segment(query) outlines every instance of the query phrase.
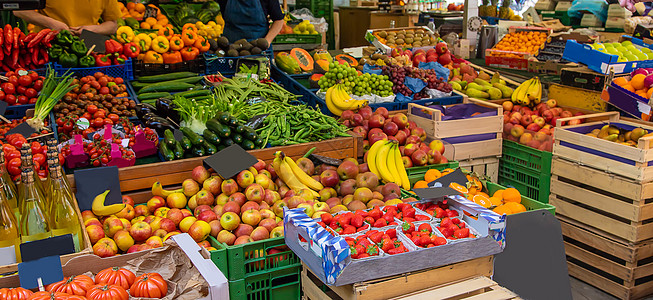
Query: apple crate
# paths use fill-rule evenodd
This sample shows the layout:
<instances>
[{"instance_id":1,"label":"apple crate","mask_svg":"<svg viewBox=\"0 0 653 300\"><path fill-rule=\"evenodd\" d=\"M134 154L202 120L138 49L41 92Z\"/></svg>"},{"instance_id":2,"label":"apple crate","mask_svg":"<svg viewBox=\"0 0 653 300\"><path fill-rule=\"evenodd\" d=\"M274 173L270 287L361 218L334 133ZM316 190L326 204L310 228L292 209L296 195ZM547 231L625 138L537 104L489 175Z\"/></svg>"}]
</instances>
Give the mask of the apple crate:
<instances>
[{"instance_id":1,"label":"apple crate","mask_svg":"<svg viewBox=\"0 0 653 300\"><path fill-rule=\"evenodd\" d=\"M584 115L567 118L559 119L558 123L575 119L583 120L591 118L596 121L589 122L577 125L558 127L555 131L555 143L553 149L553 154L567 160L634 180L638 182L648 182L653 181L653 151L651 144L653 136L639 138L637 148L585 135L595 129L599 129L604 126L610 124L625 130L630 130L640 127L653 133L653 125L620 119L619 112L608 112L590 115Z\"/></svg>"},{"instance_id":2,"label":"apple crate","mask_svg":"<svg viewBox=\"0 0 653 300\"><path fill-rule=\"evenodd\" d=\"M412 103L408 103L408 118L426 131L428 137L446 142L444 155L449 160L455 160L459 161L484 157L497 157L502 155L503 109L501 105L465 97L462 104L457 104L442 106L446 112L455 110L452 120L448 118L441 110ZM473 117L477 114L481 114L481 117Z\"/></svg>"},{"instance_id":3,"label":"apple crate","mask_svg":"<svg viewBox=\"0 0 653 300\"><path fill-rule=\"evenodd\" d=\"M653 182L642 183L634 180L589 167L579 165L556 156L552 162L551 193L549 202L557 208L558 215L583 224L598 230L606 236L613 236L634 243L653 238L653 204L647 201L653 197Z\"/></svg>"}]
</instances>

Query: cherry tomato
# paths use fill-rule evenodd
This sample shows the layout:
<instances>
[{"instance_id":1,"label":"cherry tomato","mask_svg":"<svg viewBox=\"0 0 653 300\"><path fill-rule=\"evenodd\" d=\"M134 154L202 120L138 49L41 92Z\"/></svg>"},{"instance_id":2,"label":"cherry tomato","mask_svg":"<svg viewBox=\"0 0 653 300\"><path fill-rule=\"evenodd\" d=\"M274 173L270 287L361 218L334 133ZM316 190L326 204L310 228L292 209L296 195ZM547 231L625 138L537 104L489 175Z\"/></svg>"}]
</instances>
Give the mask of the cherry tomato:
<instances>
[{"instance_id":1,"label":"cherry tomato","mask_svg":"<svg viewBox=\"0 0 653 300\"><path fill-rule=\"evenodd\" d=\"M37 153L33 155L33 162L36 164L41 165L45 165L46 161L46 156L41 153Z\"/></svg>"},{"instance_id":2,"label":"cherry tomato","mask_svg":"<svg viewBox=\"0 0 653 300\"><path fill-rule=\"evenodd\" d=\"M15 85L8 82L2 84L2 90L7 94L15 94L16 91L15 86Z\"/></svg>"},{"instance_id":3,"label":"cherry tomato","mask_svg":"<svg viewBox=\"0 0 653 300\"><path fill-rule=\"evenodd\" d=\"M14 158L10 160L9 160L7 164L7 171L8 171L10 175L14 176L16 175L20 175L21 169L21 159L19 158Z\"/></svg>"},{"instance_id":4,"label":"cherry tomato","mask_svg":"<svg viewBox=\"0 0 653 300\"><path fill-rule=\"evenodd\" d=\"M48 171L44 169L39 169L41 170L37 170L36 173L37 173L39 177L43 179L48 177Z\"/></svg>"},{"instance_id":5,"label":"cherry tomato","mask_svg":"<svg viewBox=\"0 0 653 300\"><path fill-rule=\"evenodd\" d=\"M100 109L102 110L98 110L93 114L93 118L104 118L106 117L106 113L105 110Z\"/></svg>"},{"instance_id":6,"label":"cherry tomato","mask_svg":"<svg viewBox=\"0 0 653 300\"><path fill-rule=\"evenodd\" d=\"M20 159L20 151L16 150L15 151L15 147L14 147L10 145L6 144L3 146L9 146L13 148L14 148L14 150L10 150L10 151L5 153L5 160L8 161L12 159L16 158Z\"/></svg>"},{"instance_id":7,"label":"cherry tomato","mask_svg":"<svg viewBox=\"0 0 653 300\"><path fill-rule=\"evenodd\" d=\"M91 104L86 107L87 112L91 114L91 115L98 111L98 107L95 105Z\"/></svg>"},{"instance_id":8,"label":"cherry tomato","mask_svg":"<svg viewBox=\"0 0 653 300\"><path fill-rule=\"evenodd\" d=\"M24 87L28 87L32 84L33 80L31 76L27 75L23 75L18 78L18 84Z\"/></svg>"},{"instance_id":9,"label":"cherry tomato","mask_svg":"<svg viewBox=\"0 0 653 300\"><path fill-rule=\"evenodd\" d=\"M85 112L82 116L82 118L84 118L88 120L91 120L93 118L92 114L91 114L87 112Z\"/></svg>"},{"instance_id":10,"label":"cherry tomato","mask_svg":"<svg viewBox=\"0 0 653 300\"><path fill-rule=\"evenodd\" d=\"M102 164L107 164L109 161L107 156L102 156L100 160Z\"/></svg>"},{"instance_id":11,"label":"cherry tomato","mask_svg":"<svg viewBox=\"0 0 653 300\"><path fill-rule=\"evenodd\" d=\"M29 98L33 98L37 97L38 93L38 91L36 89L32 88L27 88L25 92L23 94Z\"/></svg>"},{"instance_id":12,"label":"cherry tomato","mask_svg":"<svg viewBox=\"0 0 653 300\"><path fill-rule=\"evenodd\" d=\"M9 94L5 96L5 101L10 105L16 105L17 101L17 100L16 96L12 94Z\"/></svg>"},{"instance_id":13,"label":"cherry tomato","mask_svg":"<svg viewBox=\"0 0 653 300\"><path fill-rule=\"evenodd\" d=\"M6 73L5 76L7 77L11 76L15 76L16 75L15 71L10 71Z\"/></svg>"},{"instance_id":14,"label":"cherry tomato","mask_svg":"<svg viewBox=\"0 0 653 300\"><path fill-rule=\"evenodd\" d=\"M41 153L43 147L39 142L35 141L31 143L31 149L33 154L36 153Z\"/></svg>"},{"instance_id":15,"label":"cherry tomato","mask_svg":"<svg viewBox=\"0 0 653 300\"><path fill-rule=\"evenodd\" d=\"M36 98L30 98L29 97L28 104L34 104L39 100Z\"/></svg>"},{"instance_id":16,"label":"cherry tomato","mask_svg":"<svg viewBox=\"0 0 653 300\"><path fill-rule=\"evenodd\" d=\"M92 165L96 167L100 165L100 161L96 159L97 160L93 160Z\"/></svg>"},{"instance_id":17,"label":"cherry tomato","mask_svg":"<svg viewBox=\"0 0 653 300\"><path fill-rule=\"evenodd\" d=\"M17 87L16 85L16 94L20 95L24 95L26 90L27 90L27 88L23 86L18 85Z\"/></svg>"},{"instance_id":18,"label":"cherry tomato","mask_svg":"<svg viewBox=\"0 0 653 300\"><path fill-rule=\"evenodd\" d=\"M98 117L93 120L93 127L100 128L104 125L104 119L99 117Z\"/></svg>"},{"instance_id":19,"label":"cherry tomato","mask_svg":"<svg viewBox=\"0 0 653 300\"><path fill-rule=\"evenodd\" d=\"M0 91L0 100L4 100L5 99L5 95L4 91Z\"/></svg>"},{"instance_id":20,"label":"cherry tomato","mask_svg":"<svg viewBox=\"0 0 653 300\"><path fill-rule=\"evenodd\" d=\"M18 85L18 76L14 75L13 76L9 76L8 78L8 82L15 86Z\"/></svg>"},{"instance_id":21,"label":"cherry tomato","mask_svg":"<svg viewBox=\"0 0 653 300\"><path fill-rule=\"evenodd\" d=\"M115 123L109 118L105 118L103 122L103 125L112 125Z\"/></svg>"},{"instance_id":22,"label":"cherry tomato","mask_svg":"<svg viewBox=\"0 0 653 300\"><path fill-rule=\"evenodd\" d=\"M43 80L35 80L32 87L36 90L39 91L42 89L43 85Z\"/></svg>"},{"instance_id":23,"label":"cherry tomato","mask_svg":"<svg viewBox=\"0 0 653 300\"><path fill-rule=\"evenodd\" d=\"M29 98L23 95L19 95L17 98L17 102L20 104L28 104L29 102Z\"/></svg>"},{"instance_id":24,"label":"cherry tomato","mask_svg":"<svg viewBox=\"0 0 653 300\"><path fill-rule=\"evenodd\" d=\"M113 123L116 124L120 121L120 117L116 114L110 113L107 117L112 120Z\"/></svg>"},{"instance_id":25,"label":"cherry tomato","mask_svg":"<svg viewBox=\"0 0 653 300\"><path fill-rule=\"evenodd\" d=\"M30 71L28 75L31 77L32 81L38 80L39 78L39 77L38 73L34 72L35 71Z\"/></svg>"}]
</instances>

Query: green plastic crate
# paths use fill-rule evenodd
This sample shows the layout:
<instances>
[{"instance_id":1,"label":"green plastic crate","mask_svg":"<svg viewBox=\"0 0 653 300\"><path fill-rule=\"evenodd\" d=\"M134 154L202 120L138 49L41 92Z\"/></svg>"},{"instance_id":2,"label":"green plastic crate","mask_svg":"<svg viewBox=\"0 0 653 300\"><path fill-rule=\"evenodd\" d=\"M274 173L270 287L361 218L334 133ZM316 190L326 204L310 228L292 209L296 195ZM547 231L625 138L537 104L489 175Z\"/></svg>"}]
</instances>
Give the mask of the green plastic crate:
<instances>
[{"instance_id":1,"label":"green plastic crate","mask_svg":"<svg viewBox=\"0 0 653 300\"><path fill-rule=\"evenodd\" d=\"M552 153L535 149L509 140L504 140L503 143L502 155L499 166L499 184L506 186L512 186L528 197L543 203L548 203L548 199L550 191L550 184Z\"/></svg>"},{"instance_id":2,"label":"green plastic crate","mask_svg":"<svg viewBox=\"0 0 653 300\"><path fill-rule=\"evenodd\" d=\"M255 275L249 275L240 280L229 281L229 287L230 299L235 300L276 300L297 299L301 299L301 265L296 267L273 271Z\"/></svg>"},{"instance_id":3,"label":"green plastic crate","mask_svg":"<svg viewBox=\"0 0 653 300\"><path fill-rule=\"evenodd\" d=\"M255 274L266 273L301 266L301 261L291 250L287 249L275 254L267 254L270 249L285 246L285 241L283 237L279 237L235 246L227 246L212 238L209 241L217 250L210 251L212 260L229 281L242 280L251 275ZM217 244L221 248L216 247Z\"/></svg>"},{"instance_id":4,"label":"green plastic crate","mask_svg":"<svg viewBox=\"0 0 653 300\"><path fill-rule=\"evenodd\" d=\"M277 35L274 39L272 43L275 44L321 44L322 38L321 34L289 34Z\"/></svg>"},{"instance_id":5,"label":"green plastic crate","mask_svg":"<svg viewBox=\"0 0 653 300\"><path fill-rule=\"evenodd\" d=\"M555 215L555 207L549 204L539 202L530 198L526 196L522 195L521 204L525 206L525 208L529 211L543 209L547 210ZM484 184L487 189L487 193L492 196L496 191L505 189L507 188L498 184L487 181L485 181Z\"/></svg>"},{"instance_id":6,"label":"green plastic crate","mask_svg":"<svg viewBox=\"0 0 653 300\"><path fill-rule=\"evenodd\" d=\"M308 8L312 12L313 16L317 18L324 17L329 22L333 17L333 1L327 0L297 0L295 6L296 9L304 8Z\"/></svg>"},{"instance_id":7,"label":"green plastic crate","mask_svg":"<svg viewBox=\"0 0 653 300\"><path fill-rule=\"evenodd\" d=\"M458 161L450 161L450 162L443 164L432 165L417 167L412 167L406 169L411 186L416 182L424 179L426 172L431 169L437 169L441 171L448 168L455 169L459 167Z\"/></svg>"},{"instance_id":8,"label":"green plastic crate","mask_svg":"<svg viewBox=\"0 0 653 300\"><path fill-rule=\"evenodd\" d=\"M552 152L538 150L509 140L504 139L502 146L503 147L501 160L523 167L531 171L540 173L551 174Z\"/></svg>"}]
</instances>

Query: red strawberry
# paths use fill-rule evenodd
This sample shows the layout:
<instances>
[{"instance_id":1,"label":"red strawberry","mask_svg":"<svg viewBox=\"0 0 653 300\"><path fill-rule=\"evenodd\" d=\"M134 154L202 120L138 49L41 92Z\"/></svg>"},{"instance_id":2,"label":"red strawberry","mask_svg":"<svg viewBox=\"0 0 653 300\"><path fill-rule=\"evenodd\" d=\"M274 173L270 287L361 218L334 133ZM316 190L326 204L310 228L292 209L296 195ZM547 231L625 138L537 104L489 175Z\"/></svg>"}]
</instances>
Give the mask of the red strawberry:
<instances>
[{"instance_id":1,"label":"red strawberry","mask_svg":"<svg viewBox=\"0 0 653 300\"><path fill-rule=\"evenodd\" d=\"M333 218L331 222L330 221L329 227L335 230L335 229L339 227L339 225L337 219Z\"/></svg>"},{"instance_id":2,"label":"red strawberry","mask_svg":"<svg viewBox=\"0 0 653 300\"><path fill-rule=\"evenodd\" d=\"M431 232L432 230L430 224L426 223L419 225L417 230L421 232L422 231L427 232Z\"/></svg>"},{"instance_id":3,"label":"red strawberry","mask_svg":"<svg viewBox=\"0 0 653 300\"><path fill-rule=\"evenodd\" d=\"M450 217L454 217L459 216L458 212L454 210L450 210L448 209L445 211L447 216Z\"/></svg>"},{"instance_id":4,"label":"red strawberry","mask_svg":"<svg viewBox=\"0 0 653 300\"><path fill-rule=\"evenodd\" d=\"M368 216L364 218L364 221L367 223L372 224L376 221L375 220L373 217L369 216Z\"/></svg>"},{"instance_id":5,"label":"red strawberry","mask_svg":"<svg viewBox=\"0 0 653 300\"><path fill-rule=\"evenodd\" d=\"M368 216L369 215L368 212L362 210L358 210L353 214L357 215L361 215L364 218Z\"/></svg>"},{"instance_id":6,"label":"red strawberry","mask_svg":"<svg viewBox=\"0 0 653 300\"><path fill-rule=\"evenodd\" d=\"M335 229L335 232L339 234L343 234L343 228L341 227L339 227Z\"/></svg>"},{"instance_id":7,"label":"red strawberry","mask_svg":"<svg viewBox=\"0 0 653 300\"><path fill-rule=\"evenodd\" d=\"M382 232L378 232L369 236L369 239L374 243L378 243L382 240L383 236L383 234Z\"/></svg>"},{"instance_id":8,"label":"red strawberry","mask_svg":"<svg viewBox=\"0 0 653 300\"><path fill-rule=\"evenodd\" d=\"M396 248L394 246L394 244L391 240L387 239L383 239L381 242L381 248L384 252L388 252L388 250Z\"/></svg>"},{"instance_id":9,"label":"red strawberry","mask_svg":"<svg viewBox=\"0 0 653 300\"><path fill-rule=\"evenodd\" d=\"M369 225L367 223L366 225L362 225L364 226L358 228L356 231L357 232L359 232L367 229L368 227L369 229Z\"/></svg>"},{"instance_id":10,"label":"red strawberry","mask_svg":"<svg viewBox=\"0 0 653 300\"><path fill-rule=\"evenodd\" d=\"M325 213L321 215L320 215L322 222L324 222L326 224L330 224L333 219L333 215L332 215L329 213Z\"/></svg>"},{"instance_id":11,"label":"red strawberry","mask_svg":"<svg viewBox=\"0 0 653 300\"><path fill-rule=\"evenodd\" d=\"M358 253L355 246L350 246L350 255L352 259L356 259L358 257Z\"/></svg>"},{"instance_id":12,"label":"red strawberry","mask_svg":"<svg viewBox=\"0 0 653 300\"><path fill-rule=\"evenodd\" d=\"M432 236L431 239L431 243L437 246L443 245L446 244L446 239L438 236Z\"/></svg>"},{"instance_id":13,"label":"red strawberry","mask_svg":"<svg viewBox=\"0 0 653 300\"><path fill-rule=\"evenodd\" d=\"M403 212L406 209L411 207L411 205L406 203L398 203L397 206L398 209Z\"/></svg>"},{"instance_id":14,"label":"red strawberry","mask_svg":"<svg viewBox=\"0 0 653 300\"><path fill-rule=\"evenodd\" d=\"M404 213L404 217L408 217L413 218L415 217L416 211L414 208L411 207L406 209L402 212Z\"/></svg>"},{"instance_id":15,"label":"red strawberry","mask_svg":"<svg viewBox=\"0 0 653 300\"><path fill-rule=\"evenodd\" d=\"M381 218L375 221L377 222L374 222L373 227L383 227L388 225L388 223L385 219Z\"/></svg>"},{"instance_id":16,"label":"red strawberry","mask_svg":"<svg viewBox=\"0 0 653 300\"><path fill-rule=\"evenodd\" d=\"M346 237L345 240L346 241L348 245L353 246L356 244L356 240L352 238L348 237Z\"/></svg>"},{"instance_id":17,"label":"red strawberry","mask_svg":"<svg viewBox=\"0 0 653 300\"><path fill-rule=\"evenodd\" d=\"M392 255L402 253L398 248L393 248L386 252L387 253L390 255Z\"/></svg>"},{"instance_id":18,"label":"red strawberry","mask_svg":"<svg viewBox=\"0 0 653 300\"><path fill-rule=\"evenodd\" d=\"M388 229L385 233L390 237L392 238L396 238L396 229Z\"/></svg>"},{"instance_id":19,"label":"red strawberry","mask_svg":"<svg viewBox=\"0 0 653 300\"><path fill-rule=\"evenodd\" d=\"M390 222L394 221L394 215L389 213L384 214L382 217L382 218L388 222Z\"/></svg>"},{"instance_id":20,"label":"red strawberry","mask_svg":"<svg viewBox=\"0 0 653 300\"><path fill-rule=\"evenodd\" d=\"M356 227L350 225L346 225L342 232L342 234L346 235L356 233Z\"/></svg>"},{"instance_id":21,"label":"red strawberry","mask_svg":"<svg viewBox=\"0 0 653 300\"><path fill-rule=\"evenodd\" d=\"M321 227L326 228L326 224L323 222L318 222L318 223Z\"/></svg>"},{"instance_id":22,"label":"red strawberry","mask_svg":"<svg viewBox=\"0 0 653 300\"><path fill-rule=\"evenodd\" d=\"M381 218L382 214L383 214L379 208L380 207L376 207L374 208L368 212L368 215L374 219L375 220Z\"/></svg>"},{"instance_id":23,"label":"red strawberry","mask_svg":"<svg viewBox=\"0 0 653 300\"><path fill-rule=\"evenodd\" d=\"M374 245L368 245L366 249L366 253L372 256L378 255L379 251L378 246Z\"/></svg>"},{"instance_id":24,"label":"red strawberry","mask_svg":"<svg viewBox=\"0 0 653 300\"><path fill-rule=\"evenodd\" d=\"M446 237L450 237L452 236L454 232L451 228L447 227L438 227L439 231Z\"/></svg>"},{"instance_id":25,"label":"red strawberry","mask_svg":"<svg viewBox=\"0 0 653 300\"><path fill-rule=\"evenodd\" d=\"M353 216L353 213L349 213L351 212L340 215L340 224L343 225L349 225Z\"/></svg>"},{"instance_id":26,"label":"red strawberry","mask_svg":"<svg viewBox=\"0 0 653 300\"><path fill-rule=\"evenodd\" d=\"M415 215L415 220L418 221L427 221L431 218L425 215Z\"/></svg>"},{"instance_id":27,"label":"red strawberry","mask_svg":"<svg viewBox=\"0 0 653 300\"><path fill-rule=\"evenodd\" d=\"M451 219L447 217L446 217L442 219L440 223L440 227L444 227L446 228L453 224Z\"/></svg>"},{"instance_id":28,"label":"red strawberry","mask_svg":"<svg viewBox=\"0 0 653 300\"><path fill-rule=\"evenodd\" d=\"M359 214L355 214L352 218L351 221L351 225L355 227L356 228L362 227L363 226L364 218L363 216Z\"/></svg>"},{"instance_id":29,"label":"red strawberry","mask_svg":"<svg viewBox=\"0 0 653 300\"><path fill-rule=\"evenodd\" d=\"M407 217L402 220L405 222L413 222L417 221L415 219L410 217Z\"/></svg>"},{"instance_id":30,"label":"red strawberry","mask_svg":"<svg viewBox=\"0 0 653 300\"><path fill-rule=\"evenodd\" d=\"M463 222L460 223L456 225L461 228L466 228L466 224Z\"/></svg>"},{"instance_id":31,"label":"red strawberry","mask_svg":"<svg viewBox=\"0 0 653 300\"><path fill-rule=\"evenodd\" d=\"M457 238L465 238L469 237L469 228L461 228L463 229L459 229L454 232L454 236Z\"/></svg>"},{"instance_id":32,"label":"red strawberry","mask_svg":"<svg viewBox=\"0 0 653 300\"><path fill-rule=\"evenodd\" d=\"M426 236L428 235L424 235L419 238L420 245L422 246L422 247L427 245L431 242L430 237Z\"/></svg>"},{"instance_id":33,"label":"red strawberry","mask_svg":"<svg viewBox=\"0 0 653 300\"><path fill-rule=\"evenodd\" d=\"M389 223L387 224L389 225L398 225L398 223L394 221Z\"/></svg>"},{"instance_id":34,"label":"red strawberry","mask_svg":"<svg viewBox=\"0 0 653 300\"><path fill-rule=\"evenodd\" d=\"M445 211L441 208L436 206L434 216L437 218L442 218L446 216L446 215Z\"/></svg>"},{"instance_id":35,"label":"red strawberry","mask_svg":"<svg viewBox=\"0 0 653 300\"><path fill-rule=\"evenodd\" d=\"M407 222L402 225L402 232L405 233L413 233L411 232L415 231L415 227L413 223Z\"/></svg>"},{"instance_id":36,"label":"red strawberry","mask_svg":"<svg viewBox=\"0 0 653 300\"><path fill-rule=\"evenodd\" d=\"M371 243L368 239L363 239L358 242L358 245L361 245L362 247L366 247L372 244Z\"/></svg>"},{"instance_id":37,"label":"red strawberry","mask_svg":"<svg viewBox=\"0 0 653 300\"><path fill-rule=\"evenodd\" d=\"M360 253L362 254L358 255L357 259L360 259L370 257L370 255L366 253Z\"/></svg>"},{"instance_id":38,"label":"red strawberry","mask_svg":"<svg viewBox=\"0 0 653 300\"><path fill-rule=\"evenodd\" d=\"M456 218L452 218L451 220L453 224L459 225L458 224L460 223L460 219Z\"/></svg>"}]
</instances>

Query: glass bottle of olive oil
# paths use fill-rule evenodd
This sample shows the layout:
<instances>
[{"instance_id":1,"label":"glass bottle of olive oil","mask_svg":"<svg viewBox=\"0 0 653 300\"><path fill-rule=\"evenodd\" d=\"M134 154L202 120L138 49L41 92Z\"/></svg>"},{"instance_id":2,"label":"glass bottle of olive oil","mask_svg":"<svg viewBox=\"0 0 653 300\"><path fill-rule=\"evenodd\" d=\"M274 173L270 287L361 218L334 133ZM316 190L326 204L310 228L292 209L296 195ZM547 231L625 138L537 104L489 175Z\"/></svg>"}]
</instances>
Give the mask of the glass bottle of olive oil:
<instances>
[{"instance_id":1,"label":"glass bottle of olive oil","mask_svg":"<svg viewBox=\"0 0 653 300\"><path fill-rule=\"evenodd\" d=\"M50 223L54 237L68 234L72 234L76 252L80 251L80 246L83 244L79 217L73 206L74 201L72 193L68 187L68 183L61 167L55 159L50 159L48 162L49 174L50 174L48 194L50 198L50 209L49 214L51 222Z\"/></svg>"},{"instance_id":2,"label":"glass bottle of olive oil","mask_svg":"<svg viewBox=\"0 0 653 300\"><path fill-rule=\"evenodd\" d=\"M19 195L20 217L20 225L21 241L26 242L44 239L52 236L52 233L47 212L45 208L45 199L38 190L34 181L34 172L28 168L21 171L21 183Z\"/></svg>"}]
</instances>

